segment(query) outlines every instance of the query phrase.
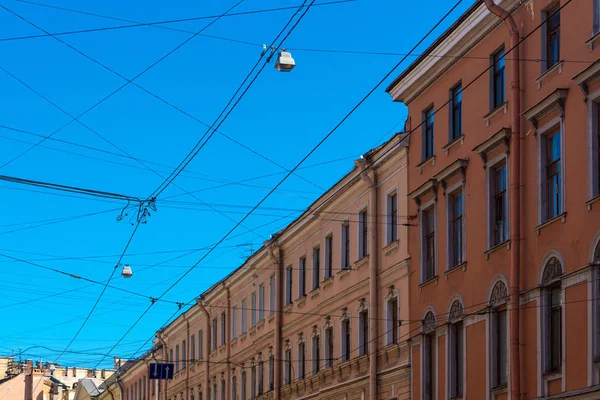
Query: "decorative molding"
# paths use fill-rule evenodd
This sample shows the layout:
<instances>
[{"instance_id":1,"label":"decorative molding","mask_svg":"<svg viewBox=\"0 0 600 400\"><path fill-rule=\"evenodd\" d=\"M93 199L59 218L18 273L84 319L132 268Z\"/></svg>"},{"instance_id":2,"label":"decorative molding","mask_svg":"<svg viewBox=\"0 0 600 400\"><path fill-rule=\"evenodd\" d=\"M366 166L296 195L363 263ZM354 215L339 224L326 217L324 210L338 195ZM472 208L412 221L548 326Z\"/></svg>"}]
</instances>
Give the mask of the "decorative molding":
<instances>
[{"instance_id":1,"label":"decorative molding","mask_svg":"<svg viewBox=\"0 0 600 400\"><path fill-rule=\"evenodd\" d=\"M297 342L297 344L302 344L306 342L304 334L301 331L298 335Z\"/></svg>"},{"instance_id":2,"label":"decorative molding","mask_svg":"<svg viewBox=\"0 0 600 400\"><path fill-rule=\"evenodd\" d=\"M273 346L271 346L269 347L268 356L269 358L274 357L274 353Z\"/></svg>"},{"instance_id":3,"label":"decorative molding","mask_svg":"<svg viewBox=\"0 0 600 400\"><path fill-rule=\"evenodd\" d=\"M499 279L495 284L492 290L490 297L489 304L491 308L504 303L508 300L509 296L508 289L505 282Z\"/></svg>"},{"instance_id":4,"label":"decorative molding","mask_svg":"<svg viewBox=\"0 0 600 400\"><path fill-rule=\"evenodd\" d=\"M502 111L503 115L508 113L508 102L505 101L505 102L501 104L488 113L488 114L484 115L483 119L486 121L486 126L489 127L491 119Z\"/></svg>"},{"instance_id":5,"label":"decorative molding","mask_svg":"<svg viewBox=\"0 0 600 400\"><path fill-rule=\"evenodd\" d=\"M363 298L359 300L359 305L357 308L357 313L359 314L363 312L368 311L369 307L369 305L365 298ZM599 248L600 250L600 245Z\"/></svg>"},{"instance_id":6,"label":"decorative molding","mask_svg":"<svg viewBox=\"0 0 600 400\"><path fill-rule=\"evenodd\" d=\"M422 322L422 329L424 334L427 334L432 332L435 331L437 325L436 323L436 319L433 313L434 312L429 311L425 316Z\"/></svg>"},{"instance_id":7,"label":"decorative molding","mask_svg":"<svg viewBox=\"0 0 600 400\"><path fill-rule=\"evenodd\" d=\"M539 125L539 120L546 115L554 110L559 109L561 118L564 118L565 110L565 101L568 94L568 89L558 88L552 93L530 108L522 113L532 124L537 132Z\"/></svg>"},{"instance_id":8,"label":"decorative molding","mask_svg":"<svg viewBox=\"0 0 600 400\"><path fill-rule=\"evenodd\" d=\"M340 321L345 321L350 319L351 318L351 314L347 307L346 307L342 309L342 312L339 318Z\"/></svg>"},{"instance_id":9,"label":"decorative molding","mask_svg":"<svg viewBox=\"0 0 600 400\"><path fill-rule=\"evenodd\" d=\"M499 146L504 145L506 154L507 152L508 154L510 147L509 145L511 132L509 128L501 128L500 130L490 137L473 148L472 151L478 153L483 163L483 169L487 168L488 154L493 150Z\"/></svg>"},{"instance_id":10,"label":"decorative molding","mask_svg":"<svg viewBox=\"0 0 600 400\"><path fill-rule=\"evenodd\" d=\"M284 343L284 351L287 351L292 349L290 340L288 339L286 339Z\"/></svg>"},{"instance_id":11,"label":"decorative molding","mask_svg":"<svg viewBox=\"0 0 600 400\"><path fill-rule=\"evenodd\" d=\"M325 318L324 329L333 328L333 323L330 316L328 316Z\"/></svg>"},{"instance_id":12,"label":"decorative molding","mask_svg":"<svg viewBox=\"0 0 600 400\"><path fill-rule=\"evenodd\" d=\"M311 334L312 338L318 338L320 336L320 332L317 325L314 325L312 329L312 333Z\"/></svg>"},{"instance_id":13,"label":"decorative molding","mask_svg":"<svg viewBox=\"0 0 600 400\"><path fill-rule=\"evenodd\" d=\"M422 197L429 193L433 193L436 198L438 183L436 179L429 179L416 189L408 194L418 205L420 205Z\"/></svg>"},{"instance_id":14,"label":"decorative molding","mask_svg":"<svg viewBox=\"0 0 600 400\"><path fill-rule=\"evenodd\" d=\"M450 310L448 320L450 323L454 322L462 318L464 314L464 310L463 306L460 301L458 299L453 302L451 307Z\"/></svg>"},{"instance_id":15,"label":"decorative molding","mask_svg":"<svg viewBox=\"0 0 600 400\"><path fill-rule=\"evenodd\" d=\"M446 192L447 184L448 180L457 174L461 174L461 178L464 182L466 175L466 168L468 164L468 159L458 159L437 173L434 177L442 187L444 196Z\"/></svg>"},{"instance_id":16,"label":"decorative molding","mask_svg":"<svg viewBox=\"0 0 600 400\"><path fill-rule=\"evenodd\" d=\"M579 86L583 93L586 101L588 97L589 93L589 86L595 82L600 78L600 59L598 59L582 71L573 77L572 79Z\"/></svg>"},{"instance_id":17,"label":"decorative molding","mask_svg":"<svg viewBox=\"0 0 600 400\"><path fill-rule=\"evenodd\" d=\"M544 270L542 278L542 285L547 285L559 279L563 275L563 271L561 263L558 258L553 256L545 263Z\"/></svg>"}]
</instances>

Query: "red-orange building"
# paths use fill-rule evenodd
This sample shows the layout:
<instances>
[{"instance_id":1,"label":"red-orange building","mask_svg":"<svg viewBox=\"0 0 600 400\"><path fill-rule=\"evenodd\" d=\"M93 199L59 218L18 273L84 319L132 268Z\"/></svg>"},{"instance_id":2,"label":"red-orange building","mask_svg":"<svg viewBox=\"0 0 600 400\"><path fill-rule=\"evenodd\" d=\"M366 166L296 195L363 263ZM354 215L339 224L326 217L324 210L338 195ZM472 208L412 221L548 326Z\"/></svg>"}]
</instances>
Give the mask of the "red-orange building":
<instances>
[{"instance_id":1,"label":"red-orange building","mask_svg":"<svg viewBox=\"0 0 600 400\"><path fill-rule=\"evenodd\" d=\"M600 4L592 0L504 0L477 2L386 89L395 101L409 106L405 130L410 134L408 164L409 214L418 216L418 226L409 230L410 280L410 319L423 319L410 341L412 399L536 399L547 398L600 399L600 273L600 202L599 134L600 74Z\"/></svg>"}]
</instances>

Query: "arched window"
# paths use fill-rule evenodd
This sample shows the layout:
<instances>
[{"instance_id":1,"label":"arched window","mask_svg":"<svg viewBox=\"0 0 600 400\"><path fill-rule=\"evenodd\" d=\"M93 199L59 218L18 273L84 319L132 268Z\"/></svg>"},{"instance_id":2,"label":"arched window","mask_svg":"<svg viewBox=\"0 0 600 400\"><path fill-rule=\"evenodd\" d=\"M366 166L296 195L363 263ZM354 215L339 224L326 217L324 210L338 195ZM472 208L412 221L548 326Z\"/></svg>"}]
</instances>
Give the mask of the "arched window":
<instances>
[{"instance_id":1,"label":"arched window","mask_svg":"<svg viewBox=\"0 0 600 400\"><path fill-rule=\"evenodd\" d=\"M542 319L543 323L542 336L544 343L544 368L546 373L560 371L562 364L562 291L561 278L563 271L560 260L553 255L545 264L542 277L543 295L543 312Z\"/></svg>"},{"instance_id":2,"label":"arched window","mask_svg":"<svg viewBox=\"0 0 600 400\"><path fill-rule=\"evenodd\" d=\"M430 310L425 316L422 322L422 349L423 359L422 366L423 370L422 372L423 400L432 400L436 397L434 395L435 385L435 370L436 360L435 353L437 348L436 343L436 326L437 328L436 317Z\"/></svg>"},{"instance_id":3,"label":"arched window","mask_svg":"<svg viewBox=\"0 0 600 400\"><path fill-rule=\"evenodd\" d=\"M449 336L448 334L449 348L448 370L449 372L449 392L451 398L461 398L463 393L464 357L464 331L463 320L464 308L461 302L457 299L452 303L449 314L448 322Z\"/></svg>"},{"instance_id":4,"label":"arched window","mask_svg":"<svg viewBox=\"0 0 600 400\"><path fill-rule=\"evenodd\" d=\"M507 285L503 280L497 280L492 289L489 300L490 314L489 323L490 321L490 357L491 389L496 388L507 384L508 370L507 372L508 362L508 345L507 302L509 297Z\"/></svg>"}]
</instances>

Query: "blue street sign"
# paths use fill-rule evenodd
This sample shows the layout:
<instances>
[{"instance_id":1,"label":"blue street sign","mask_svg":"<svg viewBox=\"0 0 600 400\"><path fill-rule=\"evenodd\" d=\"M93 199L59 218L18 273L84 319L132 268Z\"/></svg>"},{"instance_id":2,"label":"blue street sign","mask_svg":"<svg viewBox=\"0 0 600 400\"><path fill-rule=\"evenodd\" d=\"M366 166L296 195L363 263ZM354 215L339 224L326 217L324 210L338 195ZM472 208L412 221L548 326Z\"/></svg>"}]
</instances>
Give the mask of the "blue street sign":
<instances>
[{"instance_id":1,"label":"blue street sign","mask_svg":"<svg viewBox=\"0 0 600 400\"><path fill-rule=\"evenodd\" d=\"M169 380L173 378L174 364L170 363L151 363L149 366L149 379L167 379Z\"/></svg>"}]
</instances>

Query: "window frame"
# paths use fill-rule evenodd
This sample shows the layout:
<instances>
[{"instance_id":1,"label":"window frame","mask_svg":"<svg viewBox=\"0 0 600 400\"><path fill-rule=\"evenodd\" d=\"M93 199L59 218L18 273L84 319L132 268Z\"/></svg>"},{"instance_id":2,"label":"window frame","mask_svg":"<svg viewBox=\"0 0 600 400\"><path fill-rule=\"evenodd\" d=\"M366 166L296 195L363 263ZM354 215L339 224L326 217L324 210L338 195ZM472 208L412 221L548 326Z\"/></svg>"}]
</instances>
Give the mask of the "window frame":
<instances>
[{"instance_id":1,"label":"window frame","mask_svg":"<svg viewBox=\"0 0 600 400\"><path fill-rule=\"evenodd\" d=\"M350 269L351 265L351 255L350 248L351 250L350 229L350 225L348 221L344 221L341 225L341 233L340 235L341 239L340 252L341 250L340 259L340 270L345 270Z\"/></svg>"},{"instance_id":2,"label":"window frame","mask_svg":"<svg viewBox=\"0 0 600 400\"><path fill-rule=\"evenodd\" d=\"M251 308L250 323L250 327L251 329L255 327L257 323L257 295L255 291L254 290L251 294Z\"/></svg>"},{"instance_id":3,"label":"window frame","mask_svg":"<svg viewBox=\"0 0 600 400\"><path fill-rule=\"evenodd\" d=\"M217 341L218 335L217 330L218 332L218 320L215 316L212 321L211 332L211 350L213 351L217 350L218 346L218 342Z\"/></svg>"},{"instance_id":4,"label":"window frame","mask_svg":"<svg viewBox=\"0 0 600 400\"><path fill-rule=\"evenodd\" d=\"M258 293L258 322L260 322L264 320L265 302L265 289L264 284L261 283L259 286Z\"/></svg>"},{"instance_id":5,"label":"window frame","mask_svg":"<svg viewBox=\"0 0 600 400\"><path fill-rule=\"evenodd\" d=\"M312 272L313 270L312 279L312 290L318 289L320 285L320 246L315 246L312 250Z\"/></svg>"},{"instance_id":6,"label":"window frame","mask_svg":"<svg viewBox=\"0 0 600 400\"><path fill-rule=\"evenodd\" d=\"M422 133L422 163L430 158L434 157L435 153L435 112L434 107L435 106L431 105L422 111L422 126L423 124Z\"/></svg>"},{"instance_id":7,"label":"window frame","mask_svg":"<svg viewBox=\"0 0 600 400\"><path fill-rule=\"evenodd\" d=\"M292 304L293 300L293 269L291 265L290 265L285 269L286 275L285 273L286 284L285 289L286 287L285 294L285 306Z\"/></svg>"},{"instance_id":8,"label":"window frame","mask_svg":"<svg viewBox=\"0 0 600 400\"><path fill-rule=\"evenodd\" d=\"M504 45L490 55L490 60L491 65L490 74L490 109L494 110L503 105L506 101L506 70L505 66L506 56ZM498 82L500 78L502 82Z\"/></svg>"},{"instance_id":9,"label":"window frame","mask_svg":"<svg viewBox=\"0 0 600 400\"><path fill-rule=\"evenodd\" d=\"M358 313L359 319L358 341L359 347L358 352L359 350L359 356L369 355L369 328L370 330L369 321L369 313L368 309L364 309Z\"/></svg>"},{"instance_id":10,"label":"window frame","mask_svg":"<svg viewBox=\"0 0 600 400\"><path fill-rule=\"evenodd\" d=\"M436 233L437 229L437 206L434 200L421 207L419 211L420 216L421 244L421 283L424 283L434 279L438 276L437 271L437 237ZM432 221L432 229L430 233L427 225L424 220L429 215L431 215ZM428 257L429 253L432 253L431 268L429 264L430 259ZM427 274L431 271L431 275Z\"/></svg>"},{"instance_id":11,"label":"window frame","mask_svg":"<svg viewBox=\"0 0 600 400\"><path fill-rule=\"evenodd\" d=\"M237 379L236 375L232 375L231 380L231 394L232 400L237 400Z\"/></svg>"},{"instance_id":12,"label":"window frame","mask_svg":"<svg viewBox=\"0 0 600 400\"><path fill-rule=\"evenodd\" d=\"M331 233L325 236L325 266L324 281L333 277L333 234Z\"/></svg>"},{"instance_id":13,"label":"window frame","mask_svg":"<svg viewBox=\"0 0 600 400\"><path fill-rule=\"evenodd\" d=\"M311 340L312 354L311 353L312 362L312 374L314 375L320 372L321 365L320 364L321 359L320 358L321 351L320 346L320 335L318 331L315 335L314 333Z\"/></svg>"},{"instance_id":14,"label":"window frame","mask_svg":"<svg viewBox=\"0 0 600 400\"><path fill-rule=\"evenodd\" d=\"M241 316L241 329L240 334L242 335L246 333L247 331L247 314L248 310L247 305L247 300L242 298L241 302L241 306L240 310Z\"/></svg>"},{"instance_id":15,"label":"window frame","mask_svg":"<svg viewBox=\"0 0 600 400\"><path fill-rule=\"evenodd\" d=\"M588 95L587 100L587 126L588 158L588 201L600 196L600 89ZM594 0L599 3L600 0Z\"/></svg>"},{"instance_id":16,"label":"window frame","mask_svg":"<svg viewBox=\"0 0 600 400\"><path fill-rule=\"evenodd\" d=\"M289 348L284 351L284 385L288 385L292 383L292 352L291 348Z\"/></svg>"},{"instance_id":17,"label":"window frame","mask_svg":"<svg viewBox=\"0 0 600 400\"><path fill-rule=\"evenodd\" d=\"M226 326L227 318L226 313L224 310L221 314L221 331L220 340L221 338L220 344L221 346L225 345L227 341L226 330Z\"/></svg>"},{"instance_id":18,"label":"window frame","mask_svg":"<svg viewBox=\"0 0 600 400\"><path fill-rule=\"evenodd\" d=\"M194 334L193 333L190 337L190 350L189 348L190 356L190 363L192 363L195 361L196 353L196 347L195 349L196 343L196 338Z\"/></svg>"},{"instance_id":19,"label":"window frame","mask_svg":"<svg viewBox=\"0 0 600 400\"><path fill-rule=\"evenodd\" d=\"M276 291L275 282L275 276L271 275L269 279L270 293L269 292L270 299L269 297L270 306L269 304L270 316L274 315L275 311L275 296L276 294L275 289Z\"/></svg>"},{"instance_id":20,"label":"window frame","mask_svg":"<svg viewBox=\"0 0 600 400\"><path fill-rule=\"evenodd\" d=\"M305 297L307 292L306 291L306 256L302 256L299 258L298 265L298 299Z\"/></svg>"},{"instance_id":21,"label":"window frame","mask_svg":"<svg viewBox=\"0 0 600 400\"><path fill-rule=\"evenodd\" d=\"M437 399L436 379L437 375L435 366L437 365L437 338L435 330L431 332L421 334L422 350L422 361L421 365L422 373L422 378L421 382L422 386L422 393L421 391L422 400L432 400Z\"/></svg>"},{"instance_id":22,"label":"window frame","mask_svg":"<svg viewBox=\"0 0 600 400\"><path fill-rule=\"evenodd\" d=\"M448 139L449 143L463 136L462 121L462 98L463 94L462 83L461 81L454 86L450 89L449 94L450 99L449 112L449 137ZM459 126L457 130L456 122L457 118Z\"/></svg>"},{"instance_id":23,"label":"window frame","mask_svg":"<svg viewBox=\"0 0 600 400\"><path fill-rule=\"evenodd\" d=\"M462 265L465 261L466 252L465 249L466 230L465 221L466 200L464 183L460 182L457 186L451 189L446 193L447 229L447 266L446 270L449 271ZM456 212L457 200L460 202L460 216L457 216Z\"/></svg>"},{"instance_id":24,"label":"window frame","mask_svg":"<svg viewBox=\"0 0 600 400\"><path fill-rule=\"evenodd\" d=\"M275 355L271 354L269 356L269 372L268 370L269 376L269 391L275 390L274 389L274 356Z\"/></svg>"},{"instance_id":25,"label":"window frame","mask_svg":"<svg viewBox=\"0 0 600 400\"><path fill-rule=\"evenodd\" d=\"M324 362L325 360L324 367L329 368L333 367L334 363L334 347L335 343L334 338L334 330L332 326L325 328L324 334L325 338L325 357Z\"/></svg>"},{"instance_id":26,"label":"window frame","mask_svg":"<svg viewBox=\"0 0 600 400\"><path fill-rule=\"evenodd\" d=\"M386 307L386 333L386 345L394 345L399 343L399 329L400 321L399 317L400 313L399 307L400 303L399 300L398 295L399 294L395 293L387 299L385 303Z\"/></svg>"},{"instance_id":27,"label":"window frame","mask_svg":"<svg viewBox=\"0 0 600 400\"><path fill-rule=\"evenodd\" d=\"M298 364L297 379L303 380L306 376L306 346L304 341L302 341L298 343L298 361L297 359Z\"/></svg>"},{"instance_id":28,"label":"window frame","mask_svg":"<svg viewBox=\"0 0 600 400\"><path fill-rule=\"evenodd\" d=\"M199 343L198 350L198 357L201 361L202 360L204 356L203 335L203 331L201 328L198 332L198 345Z\"/></svg>"},{"instance_id":29,"label":"window frame","mask_svg":"<svg viewBox=\"0 0 600 400\"><path fill-rule=\"evenodd\" d=\"M448 339L449 343L448 354L448 399L458 399L463 397L464 393L465 361L465 325L461 318L450 323L448 327Z\"/></svg>"},{"instance_id":30,"label":"window frame","mask_svg":"<svg viewBox=\"0 0 600 400\"><path fill-rule=\"evenodd\" d=\"M508 162L507 157L503 155L500 160L488 167L489 203L489 240L488 249L499 245L509 240L509 185ZM500 190L499 179L499 171L504 169L504 188ZM503 206L503 218L498 219L498 213L497 206L501 198ZM498 225L501 221L502 229L502 235L498 234Z\"/></svg>"},{"instance_id":31,"label":"window frame","mask_svg":"<svg viewBox=\"0 0 600 400\"><path fill-rule=\"evenodd\" d=\"M350 361L352 348L351 345L351 318L347 317L340 321L340 331L341 335L340 346L341 344L340 353L341 354L340 361L343 362Z\"/></svg>"},{"instance_id":32,"label":"window frame","mask_svg":"<svg viewBox=\"0 0 600 400\"><path fill-rule=\"evenodd\" d=\"M563 324L563 301L562 286L560 281L554 282L544 287L544 333L545 343L544 347L545 357L545 363L544 370L545 374L550 374L562 372L563 356L563 334L562 330ZM558 329L553 325L558 319ZM558 305L553 301L558 300Z\"/></svg>"},{"instance_id":33,"label":"window frame","mask_svg":"<svg viewBox=\"0 0 600 400\"><path fill-rule=\"evenodd\" d=\"M562 116L558 116L547 123L545 126L538 128L537 133L537 157L538 171L537 178L538 198L537 203L538 224L542 224L565 213L565 199L566 195L565 184L565 163L563 162L565 158L564 135L564 120ZM547 158L547 143L548 137L557 137L559 141L559 149L560 157L558 160L559 164L558 181L560 185L559 190L560 192L557 207L558 214L550 216L548 207L549 205L547 195L548 184L547 181L547 169L548 165Z\"/></svg>"},{"instance_id":34,"label":"window frame","mask_svg":"<svg viewBox=\"0 0 600 400\"><path fill-rule=\"evenodd\" d=\"M399 240L398 237L398 192L396 188L393 191L387 194L386 199L387 228L386 229L386 244L388 245L394 242Z\"/></svg>"},{"instance_id":35,"label":"window frame","mask_svg":"<svg viewBox=\"0 0 600 400\"><path fill-rule=\"evenodd\" d=\"M542 74L561 62L560 53L560 45L561 41L560 34L561 27L560 14L560 4L555 2L542 11L542 18L543 22L542 31L542 58L545 62L542 62ZM551 49L552 37L554 37L557 44L556 53L556 59L551 59ZM558 22L557 26L553 26L549 25L553 22L554 13L558 12Z\"/></svg>"},{"instance_id":36,"label":"window frame","mask_svg":"<svg viewBox=\"0 0 600 400\"><path fill-rule=\"evenodd\" d=\"M358 216L358 260L368 256L369 254L368 244L369 240L368 238L369 234L368 213L367 206L359 211Z\"/></svg>"},{"instance_id":37,"label":"window frame","mask_svg":"<svg viewBox=\"0 0 600 400\"><path fill-rule=\"evenodd\" d=\"M245 369L242 369L241 376L240 388L241 396L241 400L246 400L247 392L247 381L246 383L247 378Z\"/></svg>"}]
</instances>

